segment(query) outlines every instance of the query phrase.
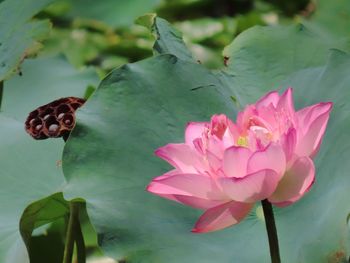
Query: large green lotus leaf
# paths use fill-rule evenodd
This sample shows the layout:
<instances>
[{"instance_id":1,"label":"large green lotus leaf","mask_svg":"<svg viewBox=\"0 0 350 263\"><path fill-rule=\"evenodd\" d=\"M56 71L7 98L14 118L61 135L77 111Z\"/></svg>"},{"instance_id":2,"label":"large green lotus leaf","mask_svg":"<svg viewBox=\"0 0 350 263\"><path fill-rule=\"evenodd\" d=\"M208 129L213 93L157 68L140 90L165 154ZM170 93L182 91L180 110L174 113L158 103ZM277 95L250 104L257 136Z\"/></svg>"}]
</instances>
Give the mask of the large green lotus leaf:
<instances>
[{"instance_id":1,"label":"large green lotus leaf","mask_svg":"<svg viewBox=\"0 0 350 263\"><path fill-rule=\"evenodd\" d=\"M62 57L45 57L27 60L22 64L22 75L16 76L5 82L4 89L4 95L2 105L2 109L6 114L24 122L29 112L40 106L48 103L58 98L71 96L84 97L85 90L89 85L96 86L99 80L95 71L91 68L78 71Z\"/></svg>"},{"instance_id":2,"label":"large green lotus leaf","mask_svg":"<svg viewBox=\"0 0 350 263\"><path fill-rule=\"evenodd\" d=\"M19 231L19 224L22 213L29 204L53 193L61 190L64 182L61 169L56 163L61 157L63 142L59 141L42 141L39 143L26 134L24 130L23 123L8 117L1 113L0 118L1 127L0 132L0 143L1 147L0 156L0 197L1 201L0 206L1 213L0 220L0 262L13 263L20 263L29 262L26 250Z\"/></svg>"},{"instance_id":3,"label":"large green lotus leaf","mask_svg":"<svg viewBox=\"0 0 350 263\"><path fill-rule=\"evenodd\" d=\"M320 152L315 161L317 170L316 181L311 191L302 201L286 210L278 220L281 228L280 235L282 239L293 231L297 236L293 241L301 244L296 251L289 250L288 257L293 258L292 254L297 252L297 260L290 262L345 262L349 256L350 239L349 235L350 193L347 188L350 184L350 178L348 174L350 167L347 157L350 153L350 139L348 131L350 127L350 110L348 102L350 98L349 86L350 82L350 56L342 51L333 50L330 55L329 61L325 67L305 69L295 73L288 77L281 85L285 87L290 86L294 87L296 104L299 108L322 101L332 101L334 104L328 129ZM279 209L276 213L283 213Z\"/></svg>"},{"instance_id":4,"label":"large green lotus leaf","mask_svg":"<svg viewBox=\"0 0 350 263\"><path fill-rule=\"evenodd\" d=\"M127 0L129 1L121 0L106 0L102 1L86 0L68 0L71 5L71 9L69 12L69 16L83 18L87 18L102 21L113 27L122 26L127 26L133 23L135 18L148 12L151 12L160 2L160 0Z\"/></svg>"},{"instance_id":5,"label":"large green lotus leaf","mask_svg":"<svg viewBox=\"0 0 350 263\"><path fill-rule=\"evenodd\" d=\"M33 53L33 49L36 49L37 41L41 40L49 34L50 28L50 23L47 21L29 21L32 17L47 5L54 0L8 0L0 3L0 82L15 72L25 57Z\"/></svg>"},{"instance_id":6,"label":"large green lotus leaf","mask_svg":"<svg viewBox=\"0 0 350 263\"><path fill-rule=\"evenodd\" d=\"M230 45L226 47L223 53L228 59L228 67L226 72L234 77L234 87L233 92L241 105L255 101L262 93L280 87L280 82L287 76L302 69L324 65L327 59L330 48L336 48L344 50L350 50L350 42L330 38L322 34L315 33L304 26L300 25L265 27L257 26L244 32L235 39Z\"/></svg>"}]
</instances>

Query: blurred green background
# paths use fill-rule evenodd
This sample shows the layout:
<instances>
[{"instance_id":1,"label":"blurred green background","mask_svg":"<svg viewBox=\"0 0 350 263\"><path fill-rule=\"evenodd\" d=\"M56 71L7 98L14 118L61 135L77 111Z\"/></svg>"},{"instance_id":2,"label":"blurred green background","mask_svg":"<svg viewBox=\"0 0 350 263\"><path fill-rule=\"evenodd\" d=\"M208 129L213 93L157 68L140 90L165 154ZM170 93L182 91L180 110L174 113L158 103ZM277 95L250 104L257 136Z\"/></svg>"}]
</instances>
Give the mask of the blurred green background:
<instances>
[{"instance_id":1,"label":"blurred green background","mask_svg":"<svg viewBox=\"0 0 350 263\"><path fill-rule=\"evenodd\" d=\"M225 67L225 59L222 54L224 47L230 44L237 35L249 28L258 25L266 25L295 24L301 21L312 29L325 35L332 35L337 37L350 36L348 24L350 12L345 12L345 18L336 14L343 14L342 9L346 0L322 0L316 1L300 0L157 0L61 0L55 1L37 14L33 20L41 21L47 19L52 22L52 28L47 38L39 44L26 51L26 57L36 57L36 60L28 60L16 69L16 74L5 83L6 90L2 107L6 114L22 122L27 112L60 96L88 96L104 76L113 69L129 62L135 62L151 56L155 37L147 28L134 23L137 18L147 13L154 13L167 20L182 33L185 42L197 61L212 69L219 69ZM52 263L61 261L63 251L65 220L62 218L41 228L36 229L31 240L30 255L32 262L39 262L44 258ZM97 247L97 237L88 221L87 215L83 214L83 230L87 245L90 263L105 263L116 262L110 259L105 259ZM32 83L31 90L26 89L26 83ZM42 87L48 87L47 91L42 92ZM15 102L19 105L13 108Z\"/></svg>"},{"instance_id":2,"label":"blurred green background","mask_svg":"<svg viewBox=\"0 0 350 263\"><path fill-rule=\"evenodd\" d=\"M315 8L315 4L307 0L194 0L106 0L102 1L84 0L63 0L56 2L37 15L38 18L49 18L53 24L53 29L49 38L44 43L44 49L41 55L49 55L59 53L63 53L72 64L78 68L91 65L95 67L102 76L111 69L127 62L137 61L151 55L151 50L154 39L147 29L133 23L136 18L146 13L154 13L170 22L183 33L184 40L192 52L200 62L211 68L219 68L223 66L222 50L227 45L241 32L255 25L270 25L292 23L311 15Z\"/></svg>"}]
</instances>

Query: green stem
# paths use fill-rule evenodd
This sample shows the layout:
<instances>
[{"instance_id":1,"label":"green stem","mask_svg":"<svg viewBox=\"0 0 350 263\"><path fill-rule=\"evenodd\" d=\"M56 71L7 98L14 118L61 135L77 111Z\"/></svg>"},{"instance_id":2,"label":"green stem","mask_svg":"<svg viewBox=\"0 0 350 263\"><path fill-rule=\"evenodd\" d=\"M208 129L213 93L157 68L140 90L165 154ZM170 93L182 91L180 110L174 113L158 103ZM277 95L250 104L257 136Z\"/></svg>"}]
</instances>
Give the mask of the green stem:
<instances>
[{"instance_id":1,"label":"green stem","mask_svg":"<svg viewBox=\"0 0 350 263\"><path fill-rule=\"evenodd\" d=\"M2 101L3 95L4 85L4 81L0 81L0 112L1 110Z\"/></svg>"},{"instance_id":2,"label":"green stem","mask_svg":"<svg viewBox=\"0 0 350 263\"><path fill-rule=\"evenodd\" d=\"M85 243L84 240L80 222L81 221L78 221L75 231L75 238L77 250L77 263L85 263L86 261ZM79 220L79 218L78 216L78 220Z\"/></svg>"},{"instance_id":3,"label":"green stem","mask_svg":"<svg viewBox=\"0 0 350 263\"><path fill-rule=\"evenodd\" d=\"M74 250L74 245L76 229L77 225L79 225L79 207L80 209L79 203L75 202L70 202L70 212L68 225L67 229L66 240L65 246L63 263L72 263L73 252Z\"/></svg>"},{"instance_id":4,"label":"green stem","mask_svg":"<svg viewBox=\"0 0 350 263\"><path fill-rule=\"evenodd\" d=\"M262 201L262 205L265 219L265 223L267 231L269 244L271 260L271 263L279 263L281 262L279 250L278 238L277 233L274 216L271 203L266 199Z\"/></svg>"}]
</instances>

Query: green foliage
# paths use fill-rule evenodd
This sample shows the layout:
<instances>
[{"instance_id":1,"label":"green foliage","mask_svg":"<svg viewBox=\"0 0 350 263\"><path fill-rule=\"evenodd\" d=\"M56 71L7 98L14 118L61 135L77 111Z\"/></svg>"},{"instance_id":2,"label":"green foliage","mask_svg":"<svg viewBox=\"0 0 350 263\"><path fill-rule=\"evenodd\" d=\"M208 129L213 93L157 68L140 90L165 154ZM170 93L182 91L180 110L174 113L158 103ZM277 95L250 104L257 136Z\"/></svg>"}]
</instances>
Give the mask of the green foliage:
<instances>
[{"instance_id":1,"label":"green foliage","mask_svg":"<svg viewBox=\"0 0 350 263\"><path fill-rule=\"evenodd\" d=\"M22 216L20 223L20 230L22 237L29 247L30 238L32 233L34 229L46 224L51 223L52 219L54 219L66 216L69 209L67 202L63 198L62 194L58 193L33 203L26 208Z\"/></svg>"},{"instance_id":2,"label":"green foliage","mask_svg":"<svg viewBox=\"0 0 350 263\"><path fill-rule=\"evenodd\" d=\"M8 263L19 263L28 262L28 257L19 230L21 216L26 207L37 200L42 200L28 207L22 218L21 233L25 237L24 241L28 243L29 236L33 228L41 224L42 220L34 216L47 216L45 223L58 218L51 212L59 212L54 208L42 205L55 201L57 197L53 196L43 200L41 199L62 190L64 180L60 165L63 143L60 139L38 142L33 140L24 130L24 121L28 113L41 105L63 96L82 96L89 84L97 85L98 77L90 70L80 73L73 69L71 65L61 58L44 58L33 60L26 60L22 67L22 76L16 76L5 82L2 112L0 114L1 127L0 132L0 164L2 168L0 174L0 184L4 186L0 190L0 199L4 201L0 203L1 216L1 226L0 261ZM32 215L33 209L37 214Z\"/></svg>"},{"instance_id":3,"label":"green foliage","mask_svg":"<svg viewBox=\"0 0 350 263\"><path fill-rule=\"evenodd\" d=\"M49 34L50 26L49 21L30 21L30 19L44 7L54 0L39 0L35 1L25 0L8 0L0 3L0 82L9 77L14 73L17 72L20 64L25 58L37 52L39 43L37 41L44 39Z\"/></svg>"},{"instance_id":4,"label":"green foliage","mask_svg":"<svg viewBox=\"0 0 350 263\"><path fill-rule=\"evenodd\" d=\"M0 0L0 80L6 79L3 92L0 87L1 108L0 119L0 200L0 262L11 263L30 262L24 241L28 247L31 262L61 262L67 204L64 199L82 198L86 199L87 213L84 217L83 229L89 249L94 250L97 242L94 229L98 232L100 246L107 255L130 262L268 262L268 246L259 205L246 220L237 226L210 234L196 235L189 232L201 212L151 195L144 190L152 178L166 172L169 167L153 155L154 149L169 142L181 142L186 121L207 121L212 114L223 112L234 118L238 109L255 100L269 90L294 87L297 107L301 107L321 101L334 101L334 107L325 141L316 160L317 180L310 193L298 203L288 208L275 210L283 262L345 262L349 254L349 235L347 220L350 210L348 189L350 165L346 158L349 154L349 108L350 58L348 2L344 0L317 0L316 11L309 17L296 18L306 26L294 23L293 18L307 3L303 0L279 6L286 1L260 0L241 1L177 0L162 2L158 0L106 1L60 0L42 11L53 0ZM59 140L35 142L25 133L23 123L26 116L33 109L52 100L68 96L89 97L89 101L78 113L78 123L65 148L63 157L64 177L60 165L63 142ZM145 12L156 12L172 22L174 26L152 13L137 19L138 25L131 25L133 20ZM107 76L96 90L98 79L115 67L119 67ZM280 26L250 27L275 23L292 24ZM22 61L33 54L40 54L38 59ZM223 71L211 71L206 68L223 68ZM54 25L49 37L50 26L49 18ZM303 13L310 15L310 5ZM152 55L152 44L154 57L139 61ZM48 38L41 46L38 41ZM223 56L228 59L225 68Z\"/></svg>"},{"instance_id":5,"label":"green foliage","mask_svg":"<svg viewBox=\"0 0 350 263\"><path fill-rule=\"evenodd\" d=\"M62 262L64 246L64 240L62 239L63 233L61 230L64 229L65 224L65 220L62 218L44 227L41 227L46 229L42 234L36 234L41 228L37 229L33 234L30 241L29 252L30 262L41 262L60 263Z\"/></svg>"},{"instance_id":6,"label":"green foliage","mask_svg":"<svg viewBox=\"0 0 350 263\"><path fill-rule=\"evenodd\" d=\"M102 21L114 27L117 26L128 26L132 24L135 17L139 16L145 13L152 11L157 4L159 4L160 0L135 0L131 1L115 0L105 0L96 5L96 1L92 0L70 0L71 8L69 11L69 16L74 17L79 17L93 19L97 20Z\"/></svg>"},{"instance_id":7,"label":"green foliage","mask_svg":"<svg viewBox=\"0 0 350 263\"><path fill-rule=\"evenodd\" d=\"M2 201L0 206L1 212L1 226L0 235L2 238L0 242L0 261L8 263L19 263L28 262L27 253L19 231L19 224L22 213L29 204L49 195L57 191L62 188L63 178L61 168L57 167L56 163L60 158L61 150L63 146L63 142L53 141L48 141L39 144L27 135L24 130L23 123L8 117L2 113L0 116L1 127L0 132L0 141L1 145L0 158L1 174L0 179L0 183L3 187L0 188L0 198Z\"/></svg>"}]
</instances>

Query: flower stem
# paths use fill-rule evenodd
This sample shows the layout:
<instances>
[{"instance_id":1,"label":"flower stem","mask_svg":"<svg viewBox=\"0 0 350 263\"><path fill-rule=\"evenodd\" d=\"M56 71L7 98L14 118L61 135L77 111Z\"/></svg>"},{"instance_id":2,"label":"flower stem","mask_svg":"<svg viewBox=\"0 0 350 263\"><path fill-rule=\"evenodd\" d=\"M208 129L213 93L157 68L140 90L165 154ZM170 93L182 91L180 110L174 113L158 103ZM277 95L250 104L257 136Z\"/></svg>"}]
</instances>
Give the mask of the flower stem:
<instances>
[{"instance_id":1,"label":"flower stem","mask_svg":"<svg viewBox=\"0 0 350 263\"><path fill-rule=\"evenodd\" d=\"M65 247L63 263L72 263L72 260L74 248L74 243L75 241L77 245L78 261L80 263L85 263L85 248L81 230L79 218L80 204L79 202L70 202L70 212L68 225L67 230Z\"/></svg>"},{"instance_id":2,"label":"flower stem","mask_svg":"<svg viewBox=\"0 0 350 263\"><path fill-rule=\"evenodd\" d=\"M263 209L265 220L266 227L268 236L270 252L271 259L271 263L279 263L281 262L279 250L278 238L277 233L274 216L271 203L266 199L261 201Z\"/></svg>"},{"instance_id":3,"label":"flower stem","mask_svg":"<svg viewBox=\"0 0 350 263\"><path fill-rule=\"evenodd\" d=\"M1 110L2 101L3 93L4 85L4 81L0 81L0 112Z\"/></svg>"},{"instance_id":4,"label":"flower stem","mask_svg":"<svg viewBox=\"0 0 350 263\"><path fill-rule=\"evenodd\" d=\"M84 240L82 231L80 222L78 221L76 226L75 233L75 237L77 252L77 263L85 263L86 261L85 243Z\"/></svg>"}]
</instances>

